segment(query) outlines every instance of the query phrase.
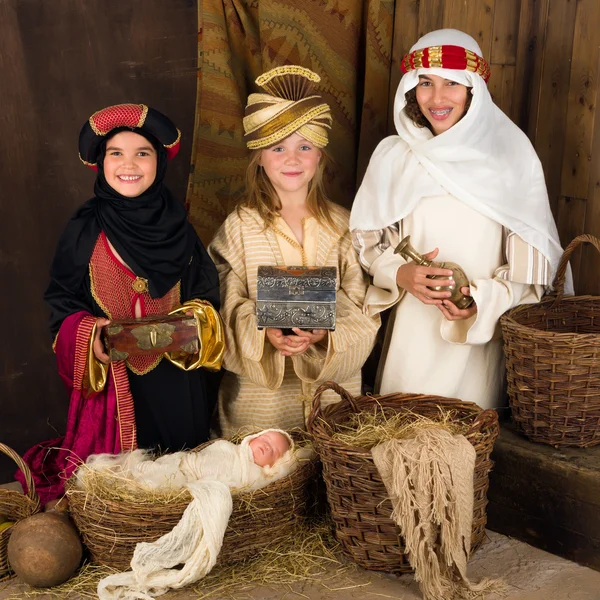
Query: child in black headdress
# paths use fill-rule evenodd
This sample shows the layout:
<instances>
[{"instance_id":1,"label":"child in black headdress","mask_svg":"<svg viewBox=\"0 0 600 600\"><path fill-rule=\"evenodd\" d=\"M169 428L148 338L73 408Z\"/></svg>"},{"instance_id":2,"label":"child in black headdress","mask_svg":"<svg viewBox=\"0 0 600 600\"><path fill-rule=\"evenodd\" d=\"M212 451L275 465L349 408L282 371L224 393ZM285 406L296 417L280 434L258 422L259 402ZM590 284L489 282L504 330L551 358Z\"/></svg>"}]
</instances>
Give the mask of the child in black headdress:
<instances>
[{"instance_id":1,"label":"child in black headdress","mask_svg":"<svg viewBox=\"0 0 600 600\"><path fill-rule=\"evenodd\" d=\"M195 446L207 440L214 399L208 395L205 369L219 370L223 348L219 318L219 284L216 269L188 220L184 206L174 199L163 183L168 160L179 152L180 132L166 116L144 105L127 104L108 107L92 115L81 130L79 142L80 159L98 172L93 196L70 219L58 245L45 298L51 308L51 329L54 336L59 372L71 393L66 436L34 447L25 456L35 476L37 489L44 502L62 494L62 480L72 472L75 461L87 459L87 455L104 452L116 453L140 447L174 451ZM184 312L194 311L209 329L201 354L180 360L167 354L128 357L125 361L110 362L100 338L101 328L113 320L166 314L183 305Z\"/></svg>"}]
</instances>

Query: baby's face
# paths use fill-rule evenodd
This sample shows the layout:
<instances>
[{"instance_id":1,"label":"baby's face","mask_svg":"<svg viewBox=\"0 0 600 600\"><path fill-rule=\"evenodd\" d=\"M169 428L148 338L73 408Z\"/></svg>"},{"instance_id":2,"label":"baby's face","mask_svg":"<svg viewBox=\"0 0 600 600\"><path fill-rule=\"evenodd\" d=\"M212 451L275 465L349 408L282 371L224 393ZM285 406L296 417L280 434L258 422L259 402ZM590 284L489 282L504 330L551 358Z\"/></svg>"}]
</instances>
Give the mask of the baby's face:
<instances>
[{"instance_id":1,"label":"baby's face","mask_svg":"<svg viewBox=\"0 0 600 600\"><path fill-rule=\"evenodd\" d=\"M270 431L254 438L249 443L253 456L255 464L262 467L267 466L272 466L277 460L283 456L290 446L288 438L283 434L278 432Z\"/></svg>"}]
</instances>

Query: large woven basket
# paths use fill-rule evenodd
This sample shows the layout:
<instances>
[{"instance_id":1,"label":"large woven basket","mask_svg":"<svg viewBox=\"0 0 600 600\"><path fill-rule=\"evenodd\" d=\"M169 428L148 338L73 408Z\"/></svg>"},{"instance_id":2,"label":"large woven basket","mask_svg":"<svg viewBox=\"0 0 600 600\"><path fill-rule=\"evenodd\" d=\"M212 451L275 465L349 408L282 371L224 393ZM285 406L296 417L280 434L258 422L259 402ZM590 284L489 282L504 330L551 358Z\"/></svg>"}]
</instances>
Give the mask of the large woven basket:
<instances>
[{"instance_id":1,"label":"large woven basket","mask_svg":"<svg viewBox=\"0 0 600 600\"><path fill-rule=\"evenodd\" d=\"M192 498L188 491L184 489L178 498L161 504L154 499L141 505L139 501L128 503L91 495L76 487L74 476L66 484L70 512L95 563L123 570L130 568L130 563L136 544L140 542L152 542L172 530L179 521ZM223 565L245 560L253 556L260 550L292 533L299 519L304 516L313 496L311 486L316 466L316 458L303 464L288 476L256 491L233 496L233 508L217 563ZM197 448L202 449L206 443Z\"/></svg>"},{"instance_id":2,"label":"large woven basket","mask_svg":"<svg viewBox=\"0 0 600 600\"><path fill-rule=\"evenodd\" d=\"M488 474L493 464L490 458L494 442L499 432L497 413L491 410L484 411L475 404L454 399L433 396L395 393L381 396L363 396L354 398L344 389L331 381L319 387L314 397L308 428L312 434L322 463L328 502L335 529L336 538L340 541L343 551L356 563L366 569L398 574L413 571L404 552L404 543L398 527L391 518L392 506L386 488L372 459L370 450L351 446L332 438L336 426L347 421L353 413L373 410L375 405L386 411L409 410L417 414L434 418L439 415L439 408L456 411L457 417L471 425L466 437L476 450L476 459L474 477L474 499L471 550L474 551L484 538L485 533L488 480ZM322 393L330 388L343 398L339 403L330 405L321 410L320 402Z\"/></svg>"},{"instance_id":3,"label":"large woven basket","mask_svg":"<svg viewBox=\"0 0 600 600\"><path fill-rule=\"evenodd\" d=\"M8 446L0 443L0 452L10 457L17 465L24 475L27 483L28 491L25 495L19 491L10 489L0 488L0 514L5 516L10 521L15 523L32 515L39 511L40 503L31 474L30 469L18 454ZM7 548L10 535L14 525L0 531L0 581L9 577L13 574L8 563L7 552Z\"/></svg>"},{"instance_id":4,"label":"large woven basket","mask_svg":"<svg viewBox=\"0 0 600 600\"><path fill-rule=\"evenodd\" d=\"M572 296L563 297L567 265L572 252L583 242L592 243L600 252L600 240L590 235L581 235L574 239L565 250L558 267L554 285L554 292L539 303L519 306L507 312L500 320L504 339L509 398L514 423L532 441L546 443L556 447L565 446L588 447L600 444L600 296Z\"/></svg>"}]
</instances>

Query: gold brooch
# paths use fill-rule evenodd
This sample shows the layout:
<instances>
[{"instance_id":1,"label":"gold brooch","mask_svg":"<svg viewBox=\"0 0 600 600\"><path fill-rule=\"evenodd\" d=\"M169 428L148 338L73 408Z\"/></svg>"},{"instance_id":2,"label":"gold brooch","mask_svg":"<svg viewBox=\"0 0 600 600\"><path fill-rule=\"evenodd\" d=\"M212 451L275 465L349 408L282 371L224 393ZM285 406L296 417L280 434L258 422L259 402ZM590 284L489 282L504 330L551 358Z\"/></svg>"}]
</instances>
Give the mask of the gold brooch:
<instances>
[{"instance_id":1,"label":"gold brooch","mask_svg":"<svg viewBox=\"0 0 600 600\"><path fill-rule=\"evenodd\" d=\"M143 293L148 291L148 283L147 279L139 277L135 277L137 278L132 282L132 288L138 293Z\"/></svg>"}]
</instances>

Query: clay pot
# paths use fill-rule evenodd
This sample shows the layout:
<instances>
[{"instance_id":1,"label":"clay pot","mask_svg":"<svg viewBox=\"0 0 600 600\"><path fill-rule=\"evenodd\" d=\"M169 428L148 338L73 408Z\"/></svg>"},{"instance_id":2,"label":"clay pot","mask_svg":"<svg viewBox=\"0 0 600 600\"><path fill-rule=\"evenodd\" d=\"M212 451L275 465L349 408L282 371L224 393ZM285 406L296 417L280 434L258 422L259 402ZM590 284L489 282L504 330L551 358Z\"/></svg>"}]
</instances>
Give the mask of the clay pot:
<instances>
[{"instance_id":1,"label":"clay pot","mask_svg":"<svg viewBox=\"0 0 600 600\"><path fill-rule=\"evenodd\" d=\"M66 496L60 497L62 498L52 500L48 502L44 505L43 512L50 512L55 511L61 513L68 513L69 507L68 500Z\"/></svg>"},{"instance_id":2,"label":"clay pot","mask_svg":"<svg viewBox=\"0 0 600 600\"><path fill-rule=\"evenodd\" d=\"M76 530L65 512L50 511L36 514L17 523L12 530L7 549L9 565L22 581L34 587L50 587L58 585L69 579L79 566L82 556L82 545Z\"/></svg>"}]
</instances>

